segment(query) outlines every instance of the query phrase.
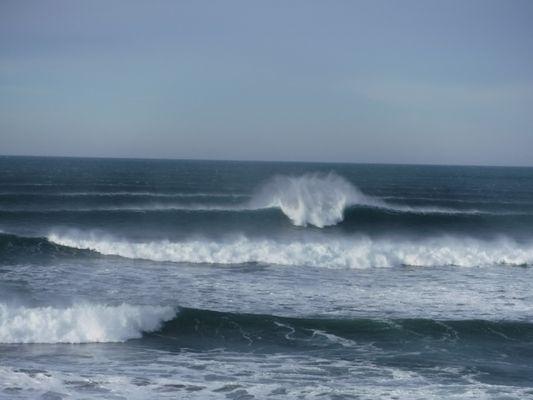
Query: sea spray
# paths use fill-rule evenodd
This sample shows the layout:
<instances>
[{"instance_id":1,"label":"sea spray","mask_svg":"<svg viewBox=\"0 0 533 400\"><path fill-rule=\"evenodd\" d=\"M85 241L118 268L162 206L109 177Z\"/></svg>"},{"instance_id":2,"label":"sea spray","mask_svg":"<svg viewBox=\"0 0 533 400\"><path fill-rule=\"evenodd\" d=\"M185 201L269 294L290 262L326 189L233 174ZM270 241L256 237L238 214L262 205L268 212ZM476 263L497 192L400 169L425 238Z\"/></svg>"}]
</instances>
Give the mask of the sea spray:
<instances>
[{"instance_id":1,"label":"sea spray","mask_svg":"<svg viewBox=\"0 0 533 400\"><path fill-rule=\"evenodd\" d=\"M381 209L393 212L423 214L481 214L485 213L475 209L467 210L461 210L438 207L414 207L387 202L380 198L365 194L354 185L344 178L332 172L327 174L315 173L309 173L298 176L279 175L271 179L260 187L250 201L248 206L233 208L233 210L270 208L279 208L290 220L294 225L304 227L310 225L320 228L335 225L343 221L346 209L350 207L364 207Z\"/></svg>"},{"instance_id":2,"label":"sea spray","mask_svg":"<svg viewBox=\"0 0 533 400\"><path fill-rule=\"evenodd\" d=\"M383 204L380 200L367 196L344 178L334 173L324 174L315 173L298 176L276 176L259 189L251 201L252 207L278 207L297 226L313 225L320 228L336 224L343 220L345 207L356 204L378 206Z\"/></svg>"}]
</instances>

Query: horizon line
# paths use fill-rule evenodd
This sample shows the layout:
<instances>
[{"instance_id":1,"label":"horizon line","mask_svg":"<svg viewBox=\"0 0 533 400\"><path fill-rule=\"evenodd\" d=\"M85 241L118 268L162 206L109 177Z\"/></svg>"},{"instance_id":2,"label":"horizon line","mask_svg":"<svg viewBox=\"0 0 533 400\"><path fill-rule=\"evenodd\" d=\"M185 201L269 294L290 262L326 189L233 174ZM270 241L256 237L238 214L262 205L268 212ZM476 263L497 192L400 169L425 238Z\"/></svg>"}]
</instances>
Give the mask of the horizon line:
<instances>
[{"instance_id":1,"label":"horizon line","mask_svg":"<svg viewBox=\"0 0 533 400\"><path fill-rule=\"evenodd\" d=\"M121 160L132 160L173 161L216 162L273 163L318 164L325 164L364 165L379 165L402 166L418 166L441 167L465 167L498 168L533 168L533 165L518 165L488 164L455 164L433 163L418 163L396 162L368 162L346 161L325 161L293 160L239 159L200 158L181 158L159 157L145 157L123 156L86 156L64 155L46 155L24 154L0 154L0 158L58 158L81 159L98 159Z\"/></svg>"}]
</instances>

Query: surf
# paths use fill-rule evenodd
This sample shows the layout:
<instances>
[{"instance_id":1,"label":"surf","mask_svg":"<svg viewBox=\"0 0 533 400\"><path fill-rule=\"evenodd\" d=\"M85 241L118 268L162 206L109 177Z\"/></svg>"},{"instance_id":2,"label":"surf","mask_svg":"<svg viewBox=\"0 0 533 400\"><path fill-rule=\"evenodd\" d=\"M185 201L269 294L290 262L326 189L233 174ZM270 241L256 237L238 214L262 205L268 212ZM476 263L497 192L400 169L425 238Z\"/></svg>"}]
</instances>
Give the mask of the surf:
<instances>
[{"instance_id":1,"label":"surf","mask_svg":"<svg viewBox=\"0 0 533 400\"><path fill-rule=\"evenodd\" d=\"M345 210L347 206L356 204L377 206L382 203L365 195L347 180L333 173L327 174L306 174L299 176L277 176L266 183L257 191L250 203L254 207L260 208L277 207L291 220L294 225L300 226L313 225L320 228L337 224L343 220Z\"/></svg>"},{"instance_id":2,"label":"surf","mask_svg":"<svg viewBox=\"0 0 533 400\"><path fill-rule=\"evenodd\" d=\"M332 268L388 268L405 266L424 267L454 266L459 267L527 266L533 264L533 243L524 244L505 237L493 240L483 240L466 237L445 236L413 241L394 238L383 238L375 239L365 236L343 237L331 237L311 236L299 239L278 240L263 238L251 238L241 235L219 240L209 239L195 239L180 241L165 240L138 242L96 234L71 232L67 234L51 233L48 237L49 242L68 248L93 251L102 255L166 262L231 265L253 263L284 266L302 266Z\"/></svg>"},{"instance_id":3,"label":"surf","mask_svg":"<svg viewBox=\"0 0 533 400\"><path fill-rule=\"evenodd\" d=\"M172 307L164 306L137 306L124 303L120 305L114 306L87 303L77 304L62 308L48 306L30 307L0 303L0 343L88 343L119 342L142 337L143 333L160 329L164 322L174 318L176 312Z\"/></svg>"}]
</instances>

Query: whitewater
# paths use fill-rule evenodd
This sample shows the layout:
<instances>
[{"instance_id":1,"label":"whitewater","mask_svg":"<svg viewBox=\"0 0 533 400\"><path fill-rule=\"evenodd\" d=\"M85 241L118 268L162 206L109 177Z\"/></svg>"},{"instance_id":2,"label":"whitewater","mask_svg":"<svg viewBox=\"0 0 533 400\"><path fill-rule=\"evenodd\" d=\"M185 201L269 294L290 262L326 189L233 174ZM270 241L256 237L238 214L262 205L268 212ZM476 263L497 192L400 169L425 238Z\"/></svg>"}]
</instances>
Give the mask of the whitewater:
<instances>
[{"instance_id":1,"label":"whitewater","mask_svg":"<svg viewBox=\"0 0 533 400\"><path fill-rule=\"evenodd\" d=\"M160 241L144 242L132 242L111 237L101 238L94 234L70 233L70 235L50 234L48 240L61 246L94 251L104 255L119 256L127 258L186 263L229 264L258 263L290 266L291 265L333 268L359 268L413 266L425 267L438 266L478 267L487 266L525 266L533 264L533 243L524 244L505 238L487 242L469 238L446 237L423 240L416 243L393 238L376 240L368 237L340 238L335 239L330 237L293 241L278 241L270 239L252 239L242 236L222 241L192 240L181 242Z\"/></svg>"},{"instance_id":2,"label":"whitewater","mask_svg":"<svg viewBox=\"0 0 533 400\"><path fill-rule=\"evenodd\" d=\"M29 307L5 304L0 304L0 343L83 343L106 342L120 342L134 338L140 338L144 332L149 332L159 329L162 323L175 316L175 310L171 307L149 306L136 306L125 304L114 306L95 304L77 304L66 308L44 307Z\"/></svg>"}]
</instances>

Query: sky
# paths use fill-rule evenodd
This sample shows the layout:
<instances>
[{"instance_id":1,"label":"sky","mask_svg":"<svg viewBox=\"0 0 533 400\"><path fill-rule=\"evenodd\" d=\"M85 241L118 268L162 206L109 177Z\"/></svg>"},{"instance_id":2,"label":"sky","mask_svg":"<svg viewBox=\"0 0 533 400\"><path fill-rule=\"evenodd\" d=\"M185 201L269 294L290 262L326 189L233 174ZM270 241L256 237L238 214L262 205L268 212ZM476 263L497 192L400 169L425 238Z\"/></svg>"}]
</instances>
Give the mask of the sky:
<instances>
[{"instance_id":1,"label":"sky","mask_svg":"<svg viewBox=\"0 0 533 400\"><path fill-rule=\"evenodd\" d=\"M0 0L0 155L30 155L354 162L533 166L533 0L367 1L221 1L185 0L181 1L61 0L36 1Z\"/></svg>"}]
</instances>

